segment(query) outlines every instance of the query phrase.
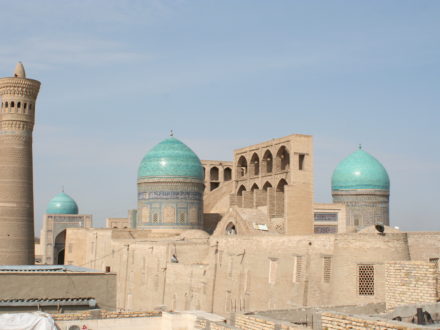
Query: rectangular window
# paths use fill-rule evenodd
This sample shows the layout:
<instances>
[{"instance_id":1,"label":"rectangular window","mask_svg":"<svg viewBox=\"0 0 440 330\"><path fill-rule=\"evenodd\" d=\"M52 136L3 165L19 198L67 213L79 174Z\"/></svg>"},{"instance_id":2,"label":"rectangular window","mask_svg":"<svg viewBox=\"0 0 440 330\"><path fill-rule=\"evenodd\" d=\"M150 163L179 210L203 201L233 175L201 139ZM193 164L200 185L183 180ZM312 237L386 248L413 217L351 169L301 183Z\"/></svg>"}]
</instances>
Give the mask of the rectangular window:
<instances>
[{"instance_id":1,"label":"rectangular window","mask_svg":"<svg viewBox=\"0 0 440 330\"><path fill-rule=\"evenodd\" d=\"M298 164L298 168L299 170L303 170L304 169L304 165L305 155L303 154L299 154L298 161L299 161Z\"/></svg>"},{"instance_id":2,"label":"rectangular window","mask_svg":"<svg viewBox=\"0 0 440 330\"><path fill-rule=\"evenodd\" d=\"M295 256L294 260L293 277L292 279L294 283L297 283L301 281L302 277L302 256Z\"/></svg>"},{"instance_id":3,"label":"rectangular window","mask_svg":"<svg viewBox=\"0 0 440 330\"><path fill-rule=\"evenodd\" d=\"M374 294L374 265L362 264L364 265L358 265L358 294L364 296L373 296Z\"/></svg>"},{"instance_id":4,"label":"rectangular window","mask_svg":"<svg viewBox=\"0 0 440 330\"><path fill-rule=\"evenodd\" d=\"M338 213L334 212L315 212L314 215L314 221L338 222Z\"/></svg>"},{"instance_id":5,"label":"rectangular window","mask_svg":"<svg viewBox=\"0 0 440 330\"><path fill-rule=\"evenodd\" d=\"M323 282L326 283L330 283L331 275L331 264L332 258L329 256L325 256L327 257L323 257Z\"/></svg>"},{"instance_id":6,"label":"rectangular window","mask_svg":"<svg viewBox=\"0 0 440 330\"><path fill-rule=\"evenodd\" d=\"M278 267L277 260L273 259L270 259L269 262L269 271L268 282L271 284L275 284L276 281L277 265Z\"/></svg>"}]
</instances>

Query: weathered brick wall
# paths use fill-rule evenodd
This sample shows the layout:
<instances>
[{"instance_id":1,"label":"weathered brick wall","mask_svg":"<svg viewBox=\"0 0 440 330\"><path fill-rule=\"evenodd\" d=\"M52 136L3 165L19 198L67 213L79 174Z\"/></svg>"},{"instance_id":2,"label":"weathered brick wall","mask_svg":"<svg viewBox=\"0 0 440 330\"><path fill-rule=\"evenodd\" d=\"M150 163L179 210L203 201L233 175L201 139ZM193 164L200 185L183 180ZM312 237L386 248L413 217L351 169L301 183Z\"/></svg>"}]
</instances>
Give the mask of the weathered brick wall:
<instances>
[{"instance_id":1,"label":"weathered brick wall","mask_svg":"<svg viewBox=\"0 0 440 330\"><path fill-rule=\"evenodd\" d=\"M298 325L293 325L289 322L285 322L265 317L254 315L239 314L235 314L234 326L238 329L249 330L293 330L306 329L305 327Z\"/></svg>"},{"instance_id":2,"label":"weathered brick wall","mask_svg":"<svg viewBox=\"0 0 440 330\"><path fill-rule=\"evenodd\" d=\"M242 207L245 208L253 208L254 204L254 199L253 192L251 191L243 191L243 202Z\"/></svg>"},{"instance_id":3,"label":"weathered brick wall","mask_svg":"<svg viewBox=\"0 0 440 330\"><path fill-rule=\"evenodd\" d=\"M321 324L323 330L344 329L359 329L357 330L366 329L389 330L395 330L418 329L429 328L418 325L413 325L406 323L385 320L375 319L367 317L362 317L358 315L350 315L341 313L333 312L326 312L322 313Z\"/></svg>"},{"instance_id":4,"label":"weathered brick wall","mask_svg":"<svg viewBox=\"0 0 440 330\"><path fill-rule=\"evenodd\" d=\"M230 207L235 206L242 207L242 197L235 194L231 194L229 195Z\"/></svg>"},{"instance_id":5,"label":"weathered brick wall","mask_svg":"<svg viewBox=\"0 0 440 330\"><path fill-rule=\"evenodd\" d=\"M263 190L256 190L255 189L254 194L255 207L263 206L267 205L267 192Z\"/></svg>"},{"instance_id":6,"label":"weathered brick wall","mask_svg":"<svg viewBox=\"0 0 440 330\"><path fill-rule=\"evenodd\" d=\"M393 308L397 306L418 303L423 303L436 302L438 297L437 292L437 270L435 264L421 261L399 261L386 263L385 272L385 299L387 309Z\"/></svg>"}]
</instances>

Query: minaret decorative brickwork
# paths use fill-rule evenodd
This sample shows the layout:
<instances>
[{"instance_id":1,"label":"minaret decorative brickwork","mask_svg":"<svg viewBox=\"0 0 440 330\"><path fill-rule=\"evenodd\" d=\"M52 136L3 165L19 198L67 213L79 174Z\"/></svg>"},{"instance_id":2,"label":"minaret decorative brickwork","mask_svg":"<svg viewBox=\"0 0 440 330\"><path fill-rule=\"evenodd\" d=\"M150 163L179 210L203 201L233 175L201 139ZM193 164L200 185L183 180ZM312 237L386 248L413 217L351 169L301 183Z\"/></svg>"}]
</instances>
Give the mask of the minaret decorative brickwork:
<instances>
[{"instance_id":1,"label":"minaret decorative brickwork","mask_svg":"<svg viewBox=\"0 0 440 330\"><path fill-rule=\"evenodd\" d=\"M19 62L15 68L14 77L0 78L0 96L1 100L0 123L0 264L7 265L34 264L34 218L33 195L33 172L32 135L35 119L35 103L40 87L40 82L32 79L27 79L23 65Z\"/></svg>"}]
</instances>

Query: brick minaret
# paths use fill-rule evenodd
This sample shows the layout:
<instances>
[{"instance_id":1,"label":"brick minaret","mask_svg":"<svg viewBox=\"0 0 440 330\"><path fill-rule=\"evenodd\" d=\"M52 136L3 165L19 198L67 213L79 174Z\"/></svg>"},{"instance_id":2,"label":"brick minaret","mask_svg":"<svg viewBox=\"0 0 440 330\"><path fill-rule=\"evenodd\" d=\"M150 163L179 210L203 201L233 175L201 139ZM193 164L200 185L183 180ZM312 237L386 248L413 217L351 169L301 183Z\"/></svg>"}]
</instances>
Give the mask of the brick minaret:
<instances>
[{"instance_id":1,"label":"brick minaret","mask_svg":"<svg viewBox=\"0 0 440 330\"><path fill-rule=\"evenodd\" d=\"M17 265L34 263L34 219L33 196L33 172L32 135L35 118L35 103L40 87L40 82L32 79L27 79L23 65L19 62L16 67L13 77L0 78L0 87L1 108L0 115L0 264L4 265L11 264Z\"/></svg>"}]
</instances>

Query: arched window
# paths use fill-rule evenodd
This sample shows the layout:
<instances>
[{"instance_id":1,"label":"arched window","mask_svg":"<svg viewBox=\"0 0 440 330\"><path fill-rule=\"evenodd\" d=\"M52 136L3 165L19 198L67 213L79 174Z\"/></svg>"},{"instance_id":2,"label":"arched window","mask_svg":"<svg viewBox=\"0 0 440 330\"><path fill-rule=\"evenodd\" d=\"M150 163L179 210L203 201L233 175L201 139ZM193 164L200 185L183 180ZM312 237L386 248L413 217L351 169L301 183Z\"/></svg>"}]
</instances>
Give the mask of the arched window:
<instances>
[{"instance_id":1,"label":"arched window","mask_svg":"<svg viewBox=\"0 0 440 330\"><path fill-rule=\"evenodd\" d=\"M262 161L262 168L263 174L265 174L272 173L273 161L272 153L268 150L264 153Z\"/></svg>"},{"instance_id":2,"label":"arched window","mask_svg":"<svg viewBox=\"0 0 440 330\"><path fill-rule=\"evenodd\" d=\"M245 192L246 190L246 189L244 185L241 185L238 190L237 193L238 196L242 196L244 190Z\"/></svg>"},{"instance_id":3,"label":"arched window","mask_svg":"<svg viewBox=\"0 0 440 330\"><path fill-rule=\"evenodd\" d=\"M257 184L255 183L254 183L251 188L251 191L258 190L259 190L259 188Z\"/></svg>"},{"instance_id":4,"label":"arched window","mask_svg":"<svg viewBox=\"0 0 440 330\"><path fill-rule=\"evenodd\" d=\"M203 174L205 180L206 177L206 169L203 165Z\"/></svg>"},{"instance_id":5,"label":"arched window","mask_svg":"<svg viewBox=\"0 0 440 330\"><path fill-rule=\"evenodd\" d=\"M13 102L12 100L10 104L10 105L12 109L15 105L14 100Z\"/></svg>"},{"instance_id":6,"label":"arched window","mask_svg":"<svg viewBox=\"0 0 440 330\"><path fill-rule=\"evenodd\" d=\"M213 181L218 181L219 179L219 169L216 167L212 167L210 170L210 180Z\"/></svg>"},{"instance_id":7,"label":"arched window","mask_svg":"<svg viewBox=\"0 0 440 330\"><path fill-rule=\"evenodd\" d=\"M237 178L241 178L246 176L247 175L247 171L248 167L246 158L243 156L241 156L238 161L237 166Z\"/></svg>"},{"instance_id":8,"label":"arched window","mask_svg":"<svg viewBox=\"0 0 440 330\"><path fill-rule=\"evenodd\" d=\"M27 107L27 103L24 103L24 108L26 111Z\"/></svg>"},{"instance_id":9,"label":"arched window","mask_svg":"<svg viewBox=\"0 0 440 330\"><path fill-rule=\"evenodd\" d=\"M225 168L224 169L224 181L230 181L232 178L232 172L231 168L227 167Z\"/></svg>"},{"instance_id":10,"label":"arched window","mask_svg":"<svg viewBox=\"0 0 440 330\"><path fill-rule=\"evenodd\" d=\"M21 108L21 102L18 102L17 104L17 108Z\"/></svg>"},{"instance_id":11,"label":"arched window","mask_svg":"<svg viewBox=\"0 0 440 330\"><path fill-rule=\"evenodd\" d=\"M278 184L276 190L278 192L284 192L284 186L288 184L287 183L286 180L282 179L281 179Z\"/></svg>"},{"instance_id":12,"label":"arched window","mask_svg":"<svg viewBox=\"0 0 440 330\"><path fill-rule=\"evenodd\" d=\"M288 170L290 161L290 157L286 147L284 146L282 146L278 151L276 157L276 170L279 171L283 171Z\"/></svg>"},{"instance_id":13,"label":"arched window","mask_svg":"<svg viewBox=\"0 0 440 330\"><path fill-rule=\"evenodd\" d=\"M8 108L8 102L5 102L5 108Z\"/></svg>"},{"instance_id":14,"label":"arched window","mask_svg":"<svg viewBox=\"0 0 440 330\"><path fill-rule=\"evenodd\" d=\"M266 191L269 189L267 188L272 188L272 186L270 182L266 182L263 186L263 190Z\"/></svg>"},{"instance_id":15,"label":"arched window","mask_svg":"<svg viewBox=\"0 0 440 330\"><path fill-rule=\"evenodd\" d=\"M226 227L225 233L227 234L225 235L236 235L237 233L236 228L234 224L235 223L230 222Z\"/></svg>"},{"instance_id":16,"label":"arched window","mask_svg":"<svg viewBox=\"0 0 440 330\"><path fill-rule=\"evenodd\" d=\"M29 104L29 110L32 110L32 104Z\"/></svg>"},{"instance_id":17,"label":"arched window","mask_svg":"<svg viewBox=\"0 0 440 330\"><path fill-rule=\"evenodd\" d=\"M251 161L250 168L251 166L251 175L256 176L258 176L260 171L260 163L258 155L255 152L252 156Z\"/></svg>"}]
</instances>

